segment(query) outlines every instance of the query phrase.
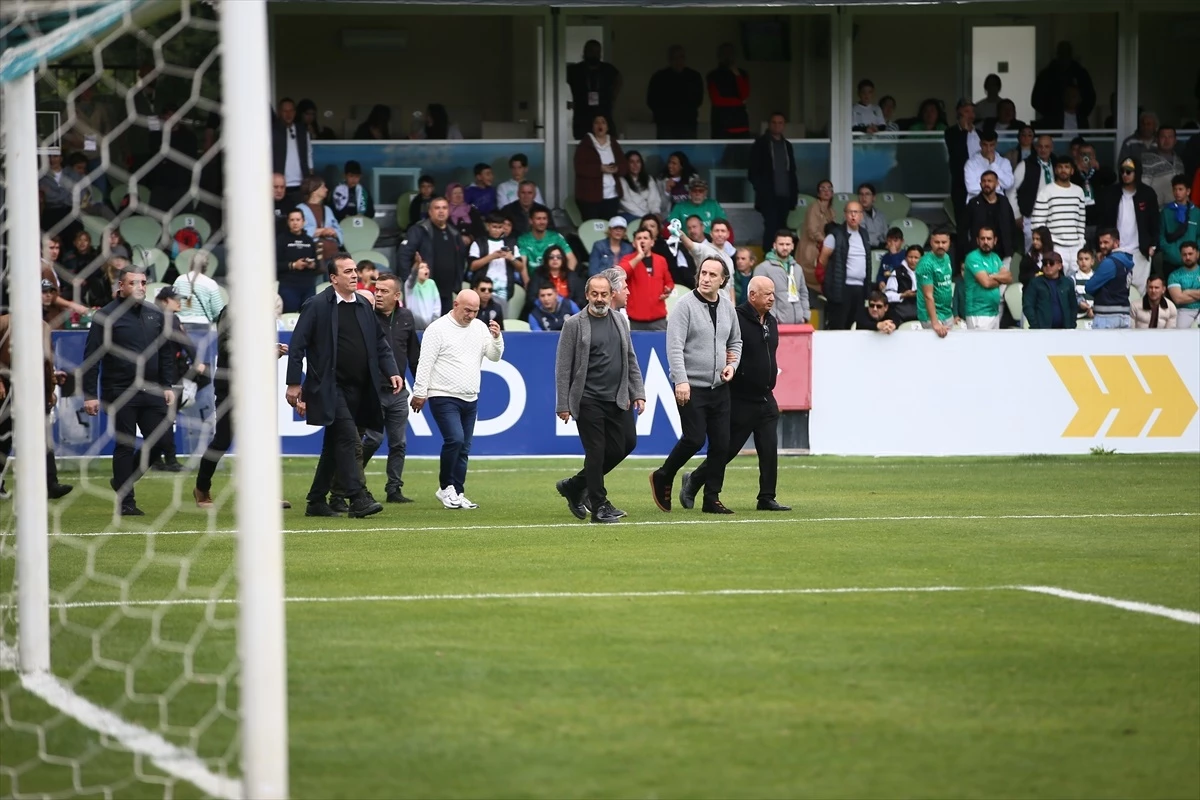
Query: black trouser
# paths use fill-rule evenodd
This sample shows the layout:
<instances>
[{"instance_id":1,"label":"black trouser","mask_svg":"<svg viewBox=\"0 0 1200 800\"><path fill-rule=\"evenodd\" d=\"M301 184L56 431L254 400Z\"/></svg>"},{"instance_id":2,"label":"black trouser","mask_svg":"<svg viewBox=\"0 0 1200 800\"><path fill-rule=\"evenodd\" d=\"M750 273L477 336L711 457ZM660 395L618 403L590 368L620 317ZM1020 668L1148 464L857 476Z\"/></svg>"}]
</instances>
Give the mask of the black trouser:
<instances>
[{"instance_id":1,"label":"black trouser","mask_svg":"<svg viewBox=\"0 0 1200 800\"><path fill-rule=\"evenodd\" d=\"M586 487L592 512L608 500L603 478L623 461L636 447L636 425L633 411L623 409L614 402L606 402L584 398L580 404L580 413L576 421L577 429L585 454L583 469L569 479L568 484L573 492Z\"/></svg>"},{"instance_id":2,"label":"black trouser","mask_svg":"<svg viewBox=\"0 0 1200 800\"><path fill-rule=\"evenodd\" d=\"M735 395L731 399L730 430L729 447L724 461L729 464L736 456L743 445L752 434L760 466L758 501L773 500L776 496L778 461L777 433L779 410L773 395L763 398L753 399L741 398ZM703 462L692 474L692 481L697 482L707 480L711 457Z\"/></svg>"},{"instance_id":3,"label":"black trouser","mask_svg":"<svg viewBox=\"0 0 1200 800\"><path fill-rule=\"evenodd\" d=\"M759 201L759 211L763 220L763 231L762 244L764 253L769 253L773 249L776 233L780 230L788 228L787 222L794 200L786 197L769 197Z\"/></svg>"},{"instance_id":4,"label":"black trouser","mask_svg":"<svg viewBox=\"0 0 1200 800\"><path fill-rule=\"evenodd\" d=\"M679 409L682 435L660 469L670 483L676 474L701 448L707 439L708 445L707 460L711 462L705 477L704 490L704 501L718 500L723 484L726 461L726 453L729 448L731 402L728 385L712 388L691 387L690 401Z\"/></svg>"},{"instance_id":5,"label":"black trouser","mask_svg":"<svg viewBox=\"0 0 1200 800\"><path fill-rule=\"evenodd\" d=\"M177 454L174 430L175 422L178 418L179 404L182 398L182 386L175 386L173 400L168 409L168 417L170 421L170 425L158 442L150 451L150 462L154 463L161 458L167 463L177 462Z\"/></svg>"},{"instance_id":6,"label":"black trouser","mask_svg":"<svg viewBox=\"0 0 1200 800\"><path fill-rule=\"evenodd\" d=\"M611 198L602 200L596 203L577 201L581 216L584 220L595 219L602 219L607 220L620 213L620 202L619 198Z\"/></svg>"},{"instance_id":7,"label":"black trouser","mask_svg":"<svg viewBox=\"0 0 1200 800\"><path fill-rule=\"evenodd\" d=\"M233 435L233 415L232 402L229 396L229 388L226 382L214 382L216 415L214 435L202 456L196 481L196 488L203 492L211 491L212 479L219 461L231 446Z\"/></svg>"},{"instance_id":8,"label":"black trouser","mask_svg":"<svg viewBox=\"0 0 1200 800\"><path fill-rule=\"evenodd\" d=\"M656 123L656 138L660 140L689 140L696 139L698 135L698 122L667 122L667 123Z\"/></svg>"},{"instance_id":9,"label":"black trouser","mask_svg":"<svg viewBox=\"0 0 1200 800\"><path fill-rule=\"evenodd\" d=\"M357 498L364 489L361 460L361 436L350 407L358 409L362 388L353 386L337 386L335 390L336 402L333 422L325 428L320 456L312 484L307 499L309 503L325 502L330 491L335 469L347 497Z\"/></svg>"},{"instance_id":10,"label":"black trouser","mask_svg":"<svg viewBox=\"0 0 1200 800\"><path fill-rule=\"evenodd\" d=\"M825 305L825 329L830 330L850 330L856 319L858 313L865 301L865 287L846 284L842 288L842 299L838 302L827 301Z\"/></svg>"},{"instance_id":11,"label":"black trouser","mask_svg":"<svg viewBox=\"0 0 1200 800\"><path fill-rule=\"evenodd\" d=\"M115 444L112 459L113 478L118 498L122 505L132 505L135 500L134 484L148 468L147 455L164 435L169 435L169 425L167 421L167 406L162 393L142 390L127 399L117 408L108 403L107 413L111 416L115 434ZM145 452L136 450L136 433L139 428L143 434Z\"/></svg>"},{"instance_id":12,"label":"black trouser","mask_svg":"<svg viewBox=\"0 0 1200 800\"><path fill-rule=\"evenodd\" d=\"M0 379L6 390L6 396L0 403L0 476L2 476L13 447L12 387L9 381ZM58 484L57 468L53 446L53 440L49 429L47 435L46 470L48 487L52 487Z\"/></svg>"},{"instance_id":13,"label":"black trouser","mask_svg":"<svg viewBox=\"0 0 1200 800\"><path fill-rule=\"evenodd\" d=\"M365 466L370 457L365 457L363 439L365 429L358 428L355 449L355 460L359 467L359 474L365 488ZM334 472L330 488L330 499L346 499L351 497L351 493L347 487L347 482L342 479L340 473Z\"/></svg>"}]
</instances>

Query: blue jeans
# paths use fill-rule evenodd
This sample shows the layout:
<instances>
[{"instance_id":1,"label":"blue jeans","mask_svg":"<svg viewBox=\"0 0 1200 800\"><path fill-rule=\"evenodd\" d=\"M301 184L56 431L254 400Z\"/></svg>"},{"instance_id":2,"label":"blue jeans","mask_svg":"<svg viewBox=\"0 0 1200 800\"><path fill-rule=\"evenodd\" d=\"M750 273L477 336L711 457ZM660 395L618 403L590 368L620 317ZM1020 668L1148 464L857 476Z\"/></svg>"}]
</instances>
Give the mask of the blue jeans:
<instances>
[{"instance_id":1,"label":"blue jeans","mask_svg":"<svg viewBox=\"0 0 1200 800\"><path fill-rule=\"evenodd\" d=\"M1131 327L1130 316L1127 314L1098 314L1094 317L1092 326L1093 330L1104 329L1127 329Z\"/></svg>"},{"instance_id":2,"label":"blue jeans","mask_svg":"<svg viewBox=\"0 0 1200 800\"><path fill-rule=\"evenodd\" d=\"M283 313L289 313L298 312L305 301L315 295L315 284L300 285L281 283L278 288L278 292L282 300L283 308Z\"/></svg>"},{"instance_id":3,"label":"blue jeans","mask_svg":"<svg viewBox=\"0 0 1200 800\"><path fill-rule=\"evenodd\" d=\"M463 493L469 455L477 413L477 401L467 401L452 397L429 397L428 404L435 422L443 438L443 445L440 458L439 487L453 486L456 492Z\"/></svg>"}]
</instances>

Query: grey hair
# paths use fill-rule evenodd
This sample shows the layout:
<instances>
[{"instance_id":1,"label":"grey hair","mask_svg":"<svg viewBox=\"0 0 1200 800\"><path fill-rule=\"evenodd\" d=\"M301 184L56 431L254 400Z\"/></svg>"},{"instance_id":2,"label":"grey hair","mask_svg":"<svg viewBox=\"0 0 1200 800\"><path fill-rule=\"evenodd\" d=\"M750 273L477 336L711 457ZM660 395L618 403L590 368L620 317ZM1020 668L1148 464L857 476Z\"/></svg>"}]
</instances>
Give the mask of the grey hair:
<instances>
[{"instance_id":1,"label":"grey hair","mask_svg":"<svg viewBox=\"0 0 1200 800\"><path fill-rule=\"evenodd\" d=\"M590 291L590 286L593 281L598 280L604 280L610 284L610 292L612 289L612 282L603 272L589 277L585 285L585 291Z\"/></svg>"},{"instance_id":2,"label":"grey hair","mask_svg":"<svg viewBox=\"0 0 1200 800\"><path fill-rule=\"evenodd\" d=\"M602 271L598 276L606 278L609 281L612 291L620 291L619 287L623 287L626 282L626 274L622 269L613 267Z\"/></svg>"},{"instance_id":3,"label":"grey hair","mask_svg":"<svg viewBox=\"0 0 1200 800\"><path fill-rule=\"evenodd\" d=\"M210 259L209 252L202 250L196 250L192 255L190 261L190 271L205 274L209 264Z\"/></svg>"}]
</instances>

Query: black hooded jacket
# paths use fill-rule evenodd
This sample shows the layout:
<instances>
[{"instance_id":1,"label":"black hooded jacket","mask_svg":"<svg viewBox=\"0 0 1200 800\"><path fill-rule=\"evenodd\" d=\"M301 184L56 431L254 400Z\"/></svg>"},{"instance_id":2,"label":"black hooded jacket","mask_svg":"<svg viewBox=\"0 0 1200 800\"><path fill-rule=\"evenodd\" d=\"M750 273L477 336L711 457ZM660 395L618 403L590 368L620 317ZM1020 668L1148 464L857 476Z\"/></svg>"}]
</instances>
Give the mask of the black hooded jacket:
<instances>
[{"instance_id":1,"label":"black hooded jacket","mask_svg":"<svg viewBox=\"0 0 1200 800\"><path fill-rule=\"evenodd\" d=\"M1135 189L1133 199L1139 239L1139 249L1144 257L1150 258L1150 247L1156 247L1159 240L1160 216L1157 196L1154 190L1142 182L1142 165L1140 159L1133 158L1135 169ZM1097 221L1100 228L1116 228L1124 189L1118 178L1118 183L1108 187L1096 196Z\"/></svg>"}]
</instances>

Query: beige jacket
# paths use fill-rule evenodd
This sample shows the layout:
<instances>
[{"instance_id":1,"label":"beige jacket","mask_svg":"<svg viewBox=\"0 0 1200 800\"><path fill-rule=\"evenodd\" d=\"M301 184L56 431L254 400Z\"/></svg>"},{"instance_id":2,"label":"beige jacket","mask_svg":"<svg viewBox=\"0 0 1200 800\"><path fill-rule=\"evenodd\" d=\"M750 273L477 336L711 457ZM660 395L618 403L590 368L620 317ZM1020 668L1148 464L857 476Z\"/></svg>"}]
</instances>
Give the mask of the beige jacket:
<instances>
[{"instance_id":1,"label":"beige jacket","mask_svg":"<svg viewBox=\"0 0 1200 800\"><path fill-rule=\"evenodd\" d=\"M1164 296L1163 301L1166 305L1165 309L1160 306L1157 323L1157 329L1175 329L1177 325L1177 309L1173 302ZM1151 310L1144 307L1144 303L1133 303L1131 307L1131 326L1136 329L1150 329Z\"/></svg>"}]
</instances>

